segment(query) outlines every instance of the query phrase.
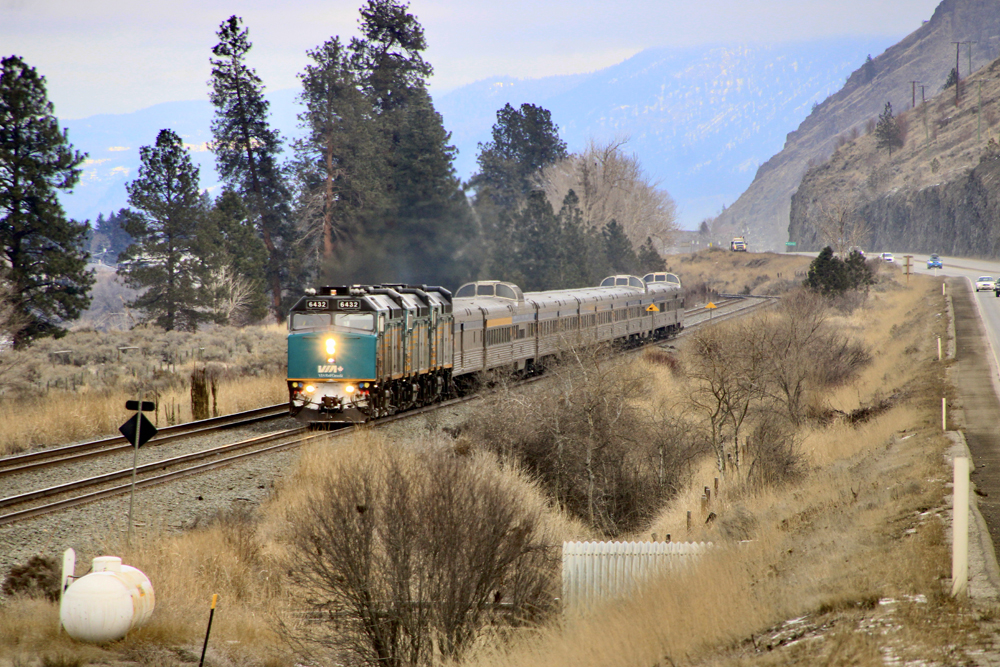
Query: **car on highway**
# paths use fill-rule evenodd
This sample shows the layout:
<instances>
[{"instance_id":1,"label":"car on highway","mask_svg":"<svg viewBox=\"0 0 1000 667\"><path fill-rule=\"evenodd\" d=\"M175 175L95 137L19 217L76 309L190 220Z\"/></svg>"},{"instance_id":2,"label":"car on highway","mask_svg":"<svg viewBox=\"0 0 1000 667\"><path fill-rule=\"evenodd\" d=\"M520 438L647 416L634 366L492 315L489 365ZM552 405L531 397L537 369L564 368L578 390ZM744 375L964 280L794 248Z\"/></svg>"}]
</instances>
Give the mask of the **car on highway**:
<instances>
[{"instance_id":1,"label":"car on highway","mask_svg":"<svg viewBox=\"0 0 1000 667\"><path fill-rule=\"evenodd\" d=\"M890 263L894 263L894 255L890 252L884 252L879 255L879 259L885 262Z\"/></svg>"},{"instance_id":2,"label":"car on highway","mask_svg":"<svg viewBox=\"0 0 1000 667\"><path fill-rule=\"evenodd\" d=\"M930 255L929 259L927 261L927 269L936 268L943 268L942 262L938 254L935 253Z\"/></svg>"},{"instance_id":3,"label":"car on highway","mask_svg":"<svg viewBox=\"0 0 1000 667\"><path fill-rule=\"evenodd\" d=\"M976 291L993 291L996 287L996 280L991 276L980 276L976 281Z\"/></svg>"}]
</instances>

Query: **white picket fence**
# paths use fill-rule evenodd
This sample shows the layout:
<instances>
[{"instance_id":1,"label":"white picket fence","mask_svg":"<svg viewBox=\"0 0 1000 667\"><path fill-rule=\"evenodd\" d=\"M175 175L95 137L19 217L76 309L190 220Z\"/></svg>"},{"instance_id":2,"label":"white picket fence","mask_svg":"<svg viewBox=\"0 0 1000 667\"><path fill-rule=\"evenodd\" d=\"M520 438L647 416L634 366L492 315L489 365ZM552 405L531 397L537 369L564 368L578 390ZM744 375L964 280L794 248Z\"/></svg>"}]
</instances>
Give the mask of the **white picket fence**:
<instances>
[{"instance_id":1,"label":"white picket fence","mask_svg":"<svg viewBox=\"0 0 1000 667\"><path fill-rule=\"evenodd\" d=\"M623 596L635 590L638 585L653 576L682 566L710 548L713 543L639 542L564 542L562 552L562 610L580 610L595 602Z\"/></svg>"}]
</instances>

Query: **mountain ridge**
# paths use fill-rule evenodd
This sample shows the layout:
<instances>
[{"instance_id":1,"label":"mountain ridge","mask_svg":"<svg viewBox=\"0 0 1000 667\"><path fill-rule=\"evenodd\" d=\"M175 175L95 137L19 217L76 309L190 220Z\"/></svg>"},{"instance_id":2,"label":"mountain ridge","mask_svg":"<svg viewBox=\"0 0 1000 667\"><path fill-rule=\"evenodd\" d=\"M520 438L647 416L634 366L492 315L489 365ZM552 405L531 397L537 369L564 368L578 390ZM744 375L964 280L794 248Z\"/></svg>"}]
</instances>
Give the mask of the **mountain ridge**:
<instances>
[{"instance_id":1,"label":"mountain ridge","mask_svg":"<svg viewBox=\"0 0 1000 667\"><path fill-rule=\"evenodd\" d=\"M782 149L763 164L747 190L715 220L715 236L720 237L741 233L750 236L754 249L780 250L787 238L792 194L797 188L810 162L821 162L830 155L838 136L861 127L880 112L888 100L896 110L905 110L912 102L912 81L922 81L926 91L938 92L954 64L954 42L974 41L978 43L971 57L973 71L992 61L1000 44L1000 15L995 0L943 0L923 25L872 59L873 70L866 71L863 66L852 72L844 86L825 100L789 134ZM961 67L967 68L966 54L962 52Z\"/></svg>"}]
</instances>

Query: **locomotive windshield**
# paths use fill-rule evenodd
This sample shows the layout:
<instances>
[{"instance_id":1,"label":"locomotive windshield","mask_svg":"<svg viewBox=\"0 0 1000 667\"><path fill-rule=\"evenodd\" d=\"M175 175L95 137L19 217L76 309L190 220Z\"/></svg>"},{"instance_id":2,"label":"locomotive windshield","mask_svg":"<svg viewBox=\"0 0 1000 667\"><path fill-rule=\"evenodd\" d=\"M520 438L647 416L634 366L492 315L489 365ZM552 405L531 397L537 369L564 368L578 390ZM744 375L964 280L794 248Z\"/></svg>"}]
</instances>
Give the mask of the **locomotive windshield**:
<instances>
[{"instance_id":1,"label":"locomotive windshield","mask_svg":"<svg viewBox=\"0 0 1000 667\"><path fill-rule=\"evenodd\" d=\"M374 313L367 313L360 312L356 313L292 313L291 327L293 331L328 327L332 326L342 328L346 328L364 331L374 331L375 327Z\"/></svg>"}]
</instances>

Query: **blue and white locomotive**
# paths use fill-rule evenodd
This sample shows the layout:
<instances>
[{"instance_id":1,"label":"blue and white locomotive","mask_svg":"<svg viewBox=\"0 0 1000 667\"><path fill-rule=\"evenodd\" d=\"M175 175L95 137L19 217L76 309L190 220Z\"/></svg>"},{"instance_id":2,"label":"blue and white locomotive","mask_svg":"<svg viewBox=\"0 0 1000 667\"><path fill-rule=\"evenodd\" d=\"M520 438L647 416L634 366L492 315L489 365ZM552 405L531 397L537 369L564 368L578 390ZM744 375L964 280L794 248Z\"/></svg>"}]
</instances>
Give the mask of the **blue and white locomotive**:
<instances>
[{"instance_id":1,"label":"blue and white locomotive","mask_svg":"<svg viewBox=\"0 0 1000 667\"><path fill-rule=\"evenodd\" d=\"M442 287L395 285L326 287L311 290L294 305L288 319L288 381L290 412L311 423L362 422L438 401L456 393L456 384L482 371L501 370L536 372L568 346L614 342L633 343L675 335L683 326L684 295L679 279L672 273L649 273L642 279L629 275L608 276L599 287L524 293L514 284L500 281L482 281L464 284L454 295Z\"/></svg>"}]
</instances>

